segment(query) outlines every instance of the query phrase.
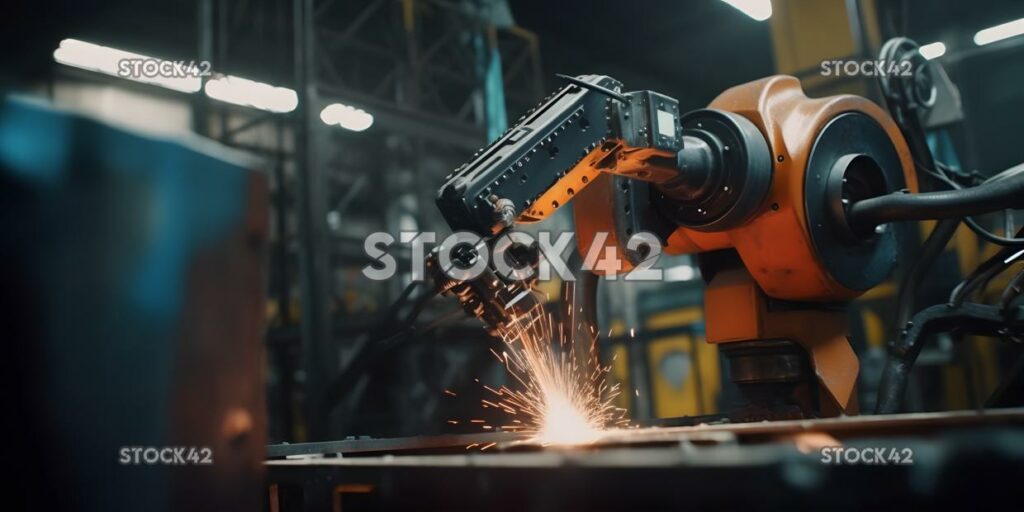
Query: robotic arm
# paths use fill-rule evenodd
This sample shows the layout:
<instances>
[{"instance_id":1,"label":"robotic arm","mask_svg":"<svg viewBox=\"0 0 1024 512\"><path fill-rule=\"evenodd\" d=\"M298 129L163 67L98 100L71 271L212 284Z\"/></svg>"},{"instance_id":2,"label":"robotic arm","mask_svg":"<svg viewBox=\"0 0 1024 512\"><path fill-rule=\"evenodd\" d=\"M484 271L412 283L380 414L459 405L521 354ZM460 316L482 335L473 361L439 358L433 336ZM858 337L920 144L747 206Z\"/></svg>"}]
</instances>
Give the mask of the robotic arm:
<instances>
[{"instance_id":1,"label":"robotic arm","mask_svg":"<svg viewBox=\"0 0 1024 512\"><path fill-rule=\"evenodd\" d=\"M677 155L683 147L677 100L651 91L643 91L621 94L621 83L605 76L584 75L577 78L567 78L570 82L520 119L517 124L448 177L439 192L438 205L453 230L468 230L483 234L498 233L517 222L534 222L542 220L568 202L602 171L610 172L657 183L665 183L678 176Z\"/></svg>"},{"instance_id":2,"label":"robotic arm","mask_svg":"<svg viewBox=\"0 0 1024 512\"><path fill-rule=\"evenodd\" d=\"M653 91L621 92L622 84L607 76L562 77L570 82L518 120L517 124L449 176L439 191L437 204L453 231L466 230L485 237L488 244L515 224L541 221L607 175L622 177L623 183L634 180L655 187L662 202L671 203L674 214L700 225L723 227L743 223L763 200L770 184L771 157L764 141L753 124L740 116L721 111L702 111L681 117L677 100ZM427 259L441 291L457 296L464 308L496 330L512 317L536 304L526 292L532 283L510 280L489 268L478 280L459 282L447 278L435 253ZM627 202L613 237L654 229L666 237L672 222L639 210L633 215ZM461 266L473 265L478 251L464 250L454 258ZM622 267L627 270L641 258L635 251L625 250ZM519 260L537 259L520 253Z\"/></svg>"},{"instance_id":3,"label":"robotic arm","mask_svg":"<svg viewBox=\"0 0 1024 512\"><path fill-rule=\"evenodd\" d=\"M680 115L678 101L653 91L622 92L622 84L607 76L585 75L576 77L519 120L515 126L446 178L436 202L452 229L472 231L489 244L515 224L540 221L572 200L581 255L596 240L617 250L622 270L629 271L643 256L627 248L628 237L643 230L659 236L667 254L697 253L706 286L704 305L708 343L719 344L730 365L730 375L751 402L744 419L775 419L857 413L856 384L859 363L848 342L845 303L884 281L898 261L897 220L942 217L942 210L954 203L956 216L1019 204L1021 194L1003 194L1005 200L991 203L935 193L907 195L917 190L914 160L898 126L879 106L852 94L816 99L806 98L796 77L776 76L730 88L703 109ZM491 270L472 282L448 279L434 252L429 259L444 292L456 295L466 310L496 329L536 303L529 293L532 282L511 280ZM479 255L470 247L454 258L463 265L473 264ZM942 206L908 214L917 203ZM531 260L522 253L512 259Z\"/></svg>"}]
</instances>

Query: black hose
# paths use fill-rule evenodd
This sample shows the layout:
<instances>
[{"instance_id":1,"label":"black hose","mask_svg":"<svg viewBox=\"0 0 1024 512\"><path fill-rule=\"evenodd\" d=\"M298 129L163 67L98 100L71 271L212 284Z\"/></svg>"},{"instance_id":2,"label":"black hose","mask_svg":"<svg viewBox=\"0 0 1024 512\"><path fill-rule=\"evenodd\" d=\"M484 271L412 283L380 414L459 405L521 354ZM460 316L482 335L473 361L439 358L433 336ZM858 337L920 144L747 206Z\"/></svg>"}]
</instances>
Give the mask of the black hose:
<instances>
[{"instance_id":1,"label":"black hose","mask_svg":"<svg viewBox=\"0 0 1024 512\"><path fill-rule=\"evenodd\" d=\"M909 321L914 311L917 291L931 268L931 264L944 249L955 233L960 223L960 219L944 219L936 224L923 246L920 253L910 271L905 274L900 286L897 301L897 316L896 326L899 330Z\"/></svg>"},{"instance_id":2,"label":"black hose","mask_svg":"<svg viewBox=\"0 0 1024 512\"><path fill-rule=\"evenodd\" d=\"M1010 308L1014 300L1021 295L1022 291L1024 291L1024 271L1021 271L1016 275L1004 289L1000 298L1000 306L1001 310L1006 311Z\"/></svg>"},{"instance_id":3,"label":"black hose","mask_svg":"<svg viewBox=\"0 0 1024 512\"><path fill-rule=\"evenodd\" d=\"M991 179L978 186L963 189L912 194L900 192L858 201L850 206L848 216L851 227L860 232L868 232L878 225L894 221L925 220L935 219L958 218L987 213L1008 209L1018 209L1024 206L1024 177L1018 172L1013 172L1013 177L1009 176L1005 179ZM1019 166L1009 171L1024 170L1024 166Z\"/></svg>"},{"instance_id":4,"label":"black hose","mask_svg":"<svg viewBox=\"0 0 1024 512\"><path fill-rule=\"evenodd\" d=\"M1024 246L1024 240L1020 237L1009 238L997 235L986 229L979 224L973 219L965 216L964 220L965 224L982 239L992 244L1006 246Z\"/></svg>"},{"instance_id":5,"label":"black hose","mask_svg":"<svg viewBox=\"0 0 1024 512\"><path fill-rule=\"evenodd\" d=\"M879 387L875 414L890 414L899 412L909 376L928 338L926 334L920 333L908 340L904 330L897 341L890 343L886 362ZM965 299L994 277L1010 266L1020 254L1020 250L1010 247L1005 247L982 263L952 291L948 304L942 307L964 307ZM901 322L901 329L910 329L914 323L919 323L916 316L909 322ZM928 310L924 310L917 315L926 315ZM1024 227L1016 235L1024 235Z\"/></svg>"},{"instance_id":6,"label":"black hose","mask_svg":"<svg viewBox=\"0 0 1024 512\"><path fill-rule=\"evenodd\" d=\"M963 221L974 233L984 240L995 245L1012 246L1024 246L1024 239L1017 237L1011 238L997 235L983 227L970 217L964 217ZM954 190L959 190L964 188L949 175L953 170L947 166L936 162L937 167L943 173L935 172L920 164L917 164L919 171L947 186ZM976 179L975 172L968 176L961 173L959 176L963 179ZM992 178L993 181L1001 174ZM1009 216L1009 211L1004 213Z\"/></svg>"},{"instance_id":7,"label":"black hose","mask_svg":"<svg viewBox=\"0 0 1024 512\"><path fill-rule=\"evenodd\" d=\"M386 329L395 321L400 310L406 303L414 290L424 282L420 281L413 281L403 290L393 303L380 313L365 321L343 325L335 325L334 332L337 335L348 335L359 334Z\"/></svg>"},{"instance_id":8,"label":"black hose","mask_svg":"<svg viewBox=\"0 0 1024 512\"><path fill-rule=\"evenodd\" d=\"M383 338L369 340L366 344L346 366L336 378L328 385L324 404L330 411L343 399L345 394L353 389L359 378L366 374L379 364L382 360L404 346L418 341L419 337L413 338L414 334L422 336L446 324L454 322L464 317L464 312L458 308L448 313L443 315L433 322L419 329L411 326L405 326Z\"/></svg>"},{"instance_id":9,"label":"black hose","mask_svg":"<svg viewBox=\"0 0 1024 512\"><path fill-rule=\"evenodd\" d=\"M990 280L1007 269L1020 255L1020 249L1013 247L1004 247L995 254L980 264L971 274L955 287L950 296L949 303L955 306L961 304L973 293L984 288ZM1016 236L1024 235L1024 228L1020 229Z\"/></svg>"}]
</instances>

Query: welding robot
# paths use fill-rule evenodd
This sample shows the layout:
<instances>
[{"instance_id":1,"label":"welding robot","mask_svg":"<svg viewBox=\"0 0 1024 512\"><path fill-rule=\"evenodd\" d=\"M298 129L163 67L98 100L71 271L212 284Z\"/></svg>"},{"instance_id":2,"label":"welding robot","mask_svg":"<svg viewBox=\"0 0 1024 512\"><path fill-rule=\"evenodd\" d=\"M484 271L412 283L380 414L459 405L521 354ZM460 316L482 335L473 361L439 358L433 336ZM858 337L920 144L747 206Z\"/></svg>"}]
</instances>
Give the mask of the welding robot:
<instances>
[{"instance_id":1,"label":"welding robot","mask_svg":"<svg viewBox=\"0 0 1024 512\"><path fill-rule=\"evenodd\" d=\"M438 193L437 204L452 230L478 233L490 247L519 224L540 222L571 202L579 254L586 254L594 243L614 248L622 273L649 262L651 247L628 242L638 232L656 235L667 254L695 254L705 283L704 306L707 342L716 344L728 361L730 376L748 402L739 415L746 421L856 415L859 362L849 342L847 303L886 280L900 260L899 237L911 224L904 221L967 216L1024 206L1024 181L1018 171L967 190L920 192L916 167L932 162L921 132L919 114L934 104L936 92L949 78L920 55L914 42L903 39L889 44L893 57L913 62L912 77L887 77L883 89L890 113L866 98L852 95L808 98L794 76L773 76L727 89L703 109L683 113L674 98L649 90L625 92L622 82L602 75L561 76L567 83L521 118L509 130L448 176ZM427 259L440 292L457 297L464 309L496 329L536 304L522 298L533 282L503 276L491 266L477 279L461 281L445 275L434 250ZM584 280L582 305L593 323L596 275L608 272L595 267ZM480 245L453 250L454 265L471 266L480 255ZM509 251L513 264L535 265L536 257ZM905 357L906 346L891 348Z\"/></svg>"}]
</instances>

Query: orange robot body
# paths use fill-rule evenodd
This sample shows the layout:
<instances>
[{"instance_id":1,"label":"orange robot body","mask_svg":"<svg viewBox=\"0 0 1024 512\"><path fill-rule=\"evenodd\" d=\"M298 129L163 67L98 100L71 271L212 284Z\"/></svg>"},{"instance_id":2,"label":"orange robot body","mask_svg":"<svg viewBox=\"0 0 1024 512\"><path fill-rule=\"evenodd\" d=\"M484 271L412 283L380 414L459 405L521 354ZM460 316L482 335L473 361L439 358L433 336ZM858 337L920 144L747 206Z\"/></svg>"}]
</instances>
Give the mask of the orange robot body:
<instances>
[{"instance_id":1,"label":"orange robot body","mask_svg":"<svg viewBox=\"0 0 1024 512\"><path fill-rule=\"evenodd\" d=\"M841 301L855 298L867 289L850 289L831 276L816 251L809 232L805 196L805 171L817 134L835 117L848 111L866 114L885 130L898 153L906 186L914 192L918 189L909 151L895 124L883 110L865 98L849 95L812 99L805 96L796 77L773 76L729 89L711 102L709 107L734 112L752 121L766 138L775 161L772 185L761 212L744 225L724 232L707 233L680 226L669 238L666 252L674 254L703 252L716 249L735 248L756 282L769 297L798 301Z\"/></svg>"},{"instance_id":2,"label":"orange robot body","mask_svg":"<svg viewBox=\"0 0 1024 512\"><path fill-rule=\"evenodd\" d=\"M842 304L883 281L896 263L896 234L884 231L866 234L853 233L845 220L845 205L850 202L903 189L918 189L909 150L894 122L881 108L864 98L848 95L808 99L795 77L775 76L731 88L710 103L709 109L740 116L754 125L767 147L767 154L757 153L770 162L740 172L764 172L770 168L771 181L756 207L739 222L728 226L689 225L676 217L662 234L667 239L666 254L695 254L734 248L742 265L726 256L706 275L705 308L707 342L721 345L731 364L734 382L763 399L765 388L773 388L775 397L784 396L783 407L798 408L802 413L829 416L857 413L856 385L859 363L847 339L847 319ZM648 196L635 194L636 181L601 173L575 200L576 228L581 251L586 251L601 231L609 234L603 245L616 247L622 255L618 263L623 271L632 270L638 259L625 248L625 241L640 225L624 223ZM670 216L675 204L651 199L646 208ZM756 415L778 410L779 402L752 401ZM703 125L683 120L684 128L698 129ZM809 380L817 381L819 392L810 391ZM650 186L650 197L658 195L658 184ZM707 181L724 190L722 182Z\"/></svg>"},{"instance_id":3,"label":"orange robot body","mask_svg":"<svg viewBox=\"0 0 1024 512\"><path fill-rule=\"evenodd\" d=\"M811 222L823 232L835 231L825 224L822 211L811 212L818 218L811 219L808 213L807 178L825 179L829 169L819 169L810 177L808 173L809 161L824 129L839 117L852 113L877 125L881 143L864 151L886 151L898 168L887 171L902 178L898 187L916 191L917 184L909 151L896 125L882 109L865 98L849 95L812 99L805 96L797 79L789 76L773 76L728 89L711 103L710 108L737 114L753 123L766 141L773 160L771 185L757 212L741 225L722 230L703 230L683 225L668 233L665 252L669 254L691 254L731 248L736 249L752 276L769 297L785 300L823 302L851 300L876 284L878 280L837 279L815 243ZM617 228L616 210L608 207L621 199L619 187L638 186L622 178L597 172L591 162L583 161L579 167L590 171L591 185L577 195L573 204L579 245L584 254L595 241L597 232L608 233L604 246L623 247L627 233ZM841 144L855 146L867 144L854 132ZM632 270L636 260L624 256L618 263L622 271ZM855 248L863 244L843 242L841 249ZM842 130L835 130L835 137L844 137ZM841 250L834 258L843 259Z\"/></svg>"}]
</instances>

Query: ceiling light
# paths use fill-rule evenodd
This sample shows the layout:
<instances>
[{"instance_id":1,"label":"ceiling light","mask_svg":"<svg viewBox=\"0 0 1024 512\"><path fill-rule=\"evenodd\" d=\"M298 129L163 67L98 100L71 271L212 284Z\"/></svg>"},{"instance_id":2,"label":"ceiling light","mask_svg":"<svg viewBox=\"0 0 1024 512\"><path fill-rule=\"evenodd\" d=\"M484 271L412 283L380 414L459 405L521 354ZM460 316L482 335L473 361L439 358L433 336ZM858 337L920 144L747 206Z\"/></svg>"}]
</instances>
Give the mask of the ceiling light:
<instances>
[{"instance_id":1,"label":"ceiling light","mask_svg":"<svg viewBox=\"0 0 1024 512\"><path fill-rule=\"evenodd\" d=\"M201 78L194 68L186 68L180 63L168 61L75 39L63 39L53 54L55 61L62 64L129 80L158 86L182 92L197 92L201 86Z\"/></svg>"},{"instance_id":2,"label":"ceiling light","mask_svg":"<svg viewBox=\"0 0 1024 512\"><path fill-rule=\"evenodd\" d=\"M246 106L276 113L283 113L293 111L298 105L297 93L293 90L285 87L279 87L235 76L226 75L209 80L204 87L205 94L213 99L237 105Z\"/></svg>"},{"instance_id":3,"label":"ceiling light","mask_svg":"<svg viewBox=\"0 0 1024 512\"><path fill-rule=\"evenodd\" d=\"M665 269L663 275L666 282L672 282L687 281L695 279L698 276L697 271L692 265L684 264Z\"/></svg>"},{"instance_id":4,"label":"ceiling light","mask_svg":"<svg viewBox=\"0 0 1024 512\"><path fill-rule=\"evenodd\" d=\"M374 119L373 115L361 109L351 106L338 103L333 103L328 105L321 111L320 116L321 120L326 124L331 125L337 125L343 128L353 131L363 131L372 126Z\"/></svg>"},{"instance_id":5,"label":"ceiling light","mask_svg":"<svg viewBox=\"0 0 1024 512\"><path fill-rule=\"evenodd\" d=\"M924 57L929 60L937 58L945 54L947 50L946 45L941 42L933 42L935 43L926 44L919 47L919 53Z\"/></svg>"},{"instance_id":6,"label":"ceiling light","mask_svg":"<svg viewBox=\"0 0 1024 512\"><path fill-rule=\"evenodd\" d=\"M1024 34L1024 18L1020 19L984 29L976 33L974 37L974 41L977 45L981 46L985 45L1019 35Z\"/></svg>"},{"instance_id":7,"label":"ceiling light","mask_svg":"<svg viewBox=\"0 0 1024 512\"><path fill-rule=\"evenodd\" d=\"M754 19L758 21L763 21L769 19L772 14L772 9L771 0L721 0L728 4Z\"/></svg>"}]
</instances>

